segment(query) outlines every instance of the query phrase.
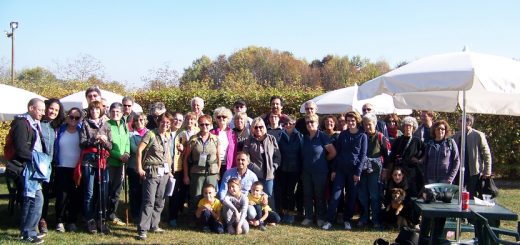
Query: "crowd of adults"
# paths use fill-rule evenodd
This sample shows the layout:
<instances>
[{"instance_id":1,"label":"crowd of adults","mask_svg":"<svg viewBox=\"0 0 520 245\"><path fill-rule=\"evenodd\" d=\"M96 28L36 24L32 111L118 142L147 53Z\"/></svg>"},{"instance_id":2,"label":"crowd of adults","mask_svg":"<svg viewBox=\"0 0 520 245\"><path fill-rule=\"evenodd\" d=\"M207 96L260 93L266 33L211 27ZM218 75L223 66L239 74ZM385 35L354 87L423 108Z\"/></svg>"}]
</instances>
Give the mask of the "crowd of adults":
<instances>
[{"instance_id":1,"label":"crowd of adults","mask_svg":"<svg viewBox=\"0 0 520 245\"><path fill-rule=\"evenodd\" d=\"M133 99L127 96L120 102L104 105L100 89L93 87L85 91L88 108L72 108L66 111L58 99L28 101L28 113L15 118L12 124L16 160L26 164L23 173L16 178L22 209L20 221L21 236L26 242L43 243L42 237L47 233L49 194L51 187L56 195L54 228L59 232L78 232L78 218L81 214L85 230L90 233L109 233L111 225L124 226L118 206L126 175L128 179L130 218L136 225L139 239L146 239L149 232L158 233L165 231L160 226L162 212L168 197L168 225L175 229L179 215L187 203L191 219L205 231L234 233L247 233L250 225L265 228L262 222L294 224L296 217L303 216L302 226L316 225L326 230L332 229L340 218L344 229L351 230L353 226L379 228L396 224L395 210L387 209L391 201L390 189L401 187L406 193L404 216L411 227L418 224L418 216L409 205L411 197L417 197L426 183L454 183L458 177L459 164L465 164L465 187L474 197L479 178L491 176L491 154L484 134L472 128L475 118L468 114L466 118L467 131L466 162L460 163L460 133L453 135L449 123L444 120L434 120L434 112L421 111L420 126L414 117L387 115L380 119L373 113L374 105L364 104L362 114L352 111L339 115L318 115L319 109L312 100L305 103L305 116L297 119L283 113L283 97L272 96L269 102L272 110L254 118L248 117L246 101L237 100L231 109L221 106L210 112L204 111L204 100L198 97L191 99L191 112L168 111L162 102L153 103L148 114L132 112ZM355 225L352 219L357 212L360 217ZM242 205L258 205L251 210ZM35 177L34 172L43 173L43 177Z\"/></svg>"}]
</instances>

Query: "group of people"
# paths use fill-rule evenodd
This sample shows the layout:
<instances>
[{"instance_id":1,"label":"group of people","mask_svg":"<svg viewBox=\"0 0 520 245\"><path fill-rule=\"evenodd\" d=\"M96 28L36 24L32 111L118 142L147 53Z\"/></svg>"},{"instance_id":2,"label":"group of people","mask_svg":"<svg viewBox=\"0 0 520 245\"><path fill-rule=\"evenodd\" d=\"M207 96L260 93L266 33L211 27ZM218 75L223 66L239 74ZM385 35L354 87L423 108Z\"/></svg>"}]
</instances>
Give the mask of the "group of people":
<instances>
[{"instance_id":1,"label":"group of people","mask_svg":"<svg viewBox=\"0 0 520 245\"><path fill-rule=\"evenodd\" d=\"M298 214L304 215L302 225L309 226L315 223L323 229L330 230L341 215L344 229L352 230L352 219L358 206L360 217L356 226L380 228L384 224L395 225L395 215L387 208L391 200L390 189L403 188L408 198L417 196L426 183L453 183L457 177L460 164L465 164L465 185L471 196L475 195L478 178L491 176L491 154L484 134L472 128L475 119L470 114L466 118L467 131L466 162L460 163L460 133L452 136L450 125L444 120L435 121L433 112L421 111L421 126L414 117L401 118L394 114L378 119L371 104L364 104L362 114L352 111L339 115L318 115L319 109L312 100L305 103L305 116L298 119L283 113L283 98L273 95L270 100L271 111L253 119L248 116L246 102L238 99L231 110L223 106L217 108L210 114L205 114L203 98L196 97L191 100L191 111L186 113L167 111L163 102L153 103L148 114L132 112L133 100L130 96L108 106L103 105L101 92L96 86L85 91L88 108L71 108L67 112L57 98L48 100L32 99L28 105L28 112L16 118L12 124L16 154L14 158L26 164L24 172L17 180L19 191L23 195L21 225L21 234L24 240L35 243L43 242L42 238L47 231L48 183L52 178L56 200L56 232L77 231L77 217L82 212L87 233L110 232L108 225L126 225L118 216L118 206L123 185L128 177L130 217L137 227L138 239L146 239L149 232L160 233L165 231L159 226L166 199L169 198L168 225L176 228L178 217L187 202L194 223L205 232L247 234L250 226L265 230L267 225L275 225L280 222L292 224ZM46 169L49 176L37 179L29 177L30 171ZM412 225L417 225L417 215L410 211L408 218Z\"/></svg>"}]
</instances>

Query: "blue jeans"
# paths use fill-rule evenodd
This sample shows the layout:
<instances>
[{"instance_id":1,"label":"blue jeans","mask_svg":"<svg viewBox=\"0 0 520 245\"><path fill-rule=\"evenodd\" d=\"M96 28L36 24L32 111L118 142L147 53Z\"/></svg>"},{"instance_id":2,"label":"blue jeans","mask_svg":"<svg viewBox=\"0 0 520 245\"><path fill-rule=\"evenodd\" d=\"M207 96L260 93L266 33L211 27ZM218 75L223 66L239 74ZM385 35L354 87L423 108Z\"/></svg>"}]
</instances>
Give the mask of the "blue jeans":
<instances>
[{"instance_id":1,"label":"blue jeans","mask_svg":"<svg viewBox=\"0 0 520 245\"><path fill-rule=\"evenodd\" d=\"M212 232L219 233L223 233L224 231L224 227L222 223L218 221L214 218L209 210L205 209L201 214L201 215L198 220L201 226L208 226Z\"/></svg>"},{"instance_id":2,"label":"blue jeans","mask_svg":"<svg viewBox=\"0 0 520 245\"><path fill-rule=\"evenodd\" d=\"M135 168L127 168L128 181L129 187L129 203L131 216L135 224L136 222L137 224L140 213L142 196L142 186L140 177Z\"/></svg>"},{"instance_id":3,"label":"blue jeans","mask_svg":"<svg viewBox=\"0 0 520 245\"><path fill-rule=\"evenodd\" d=\"M274 180L269 180L259 179L263 185L264 189L263 187L264 192L268 195L268 203L270 207L275 207L274 196L273 197Z\"/></svg>"},{"instance_id":4,"label":"blue jeans","mask_svg":"<svg viewBox=\"0 0 520 245\"><path fill-rule=\"evenodd\" d=\"M303 172L303 189L304 195L305 217L307 219L313 219L314 211L314 203L316 206L316 214L318 220L324 220L326 212L325 197L325 188L327 180L327 173L315 173Z\"/></svg>"},{"instance_id":5,"label":"blue jeans","mask_svg":"<svg viewBox=\"0 0 520 245\"><path fill-rule=\"evenodd\" d=\"M39 221L41 217L43 205L43 197L42 190L37 190L34 198L30 197L24 197L23 201L22 208L21 222L20 227L22 235L24 238L28 237L32 237L37 235L36 229L38 225Z\"/></svg>"},{"instance_id":6,"label":"blue jeans","mask_svg":"<svg viewBox=\"0 0 520 245\"><path fill-rule=\"evenodd\" d=\"M354 212L356 197L357 199L357 184L353 180L353 173L346 173L338 171L336 173L332 188L332 196L329 205L327 216L327 221L334 222L334 218L337 212L336 210L344 187L346 190L344 216L343 215L344 221L350 222Z\"/></svg>"},{"instance_id":7,"label":"blue jeans","mask_svg":"<svg viewBox=\"0 0 520 245\"><path fill-rule=\"evenodd\" d=\"M96 210L99 210L100 208L104 209L106 205L107 198L108 182L108 171L102 169L103 183L102 181L101 195L104 201L104 202L99 203L99 186L98 179L99 175L98 172L98 168L94 168L90 166L82 166L82 175L84 191L84 195L83 208L85 219L88 221L94 218L96 214ZM98 204L97 209L96 208L96 204Z\"/></svg>"},{"instance_id":8,"label":"blue jeans","mask_svg":"<svg viewBox=\"0 0 520 245\"><path fill-rule=\"evenodd\" d=\"M358 185L358 195L361 205L362 209L362 213L360 217L360 222L368 223L369 219L370 209L372 212L372 220L373 224L380 224L380 210L381 206L380 197L380 193L381 188L380 181L380 172L375 171L368 174L364 172L361 176L360 181Z\"/></svg>"}]
</instances>

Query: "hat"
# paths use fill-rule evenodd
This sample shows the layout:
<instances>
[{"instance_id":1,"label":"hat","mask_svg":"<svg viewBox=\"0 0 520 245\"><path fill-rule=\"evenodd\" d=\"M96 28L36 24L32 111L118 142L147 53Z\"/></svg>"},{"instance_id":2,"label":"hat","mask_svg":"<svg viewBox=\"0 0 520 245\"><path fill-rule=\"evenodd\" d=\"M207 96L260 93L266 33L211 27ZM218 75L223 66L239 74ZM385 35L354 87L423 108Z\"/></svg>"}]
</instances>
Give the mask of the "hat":
<instances>
[{"instance_id":1,"label":"hat","mask_svg":"<svg viewBox=\"0 0 520 245\"><path fill-rule=\"evenodd\" d=\"M246 102L245 101L240 99L241 100L237 100L234 104L234 106L240 105L241 106L246 106Z\"/></svg>"}]
</instances>

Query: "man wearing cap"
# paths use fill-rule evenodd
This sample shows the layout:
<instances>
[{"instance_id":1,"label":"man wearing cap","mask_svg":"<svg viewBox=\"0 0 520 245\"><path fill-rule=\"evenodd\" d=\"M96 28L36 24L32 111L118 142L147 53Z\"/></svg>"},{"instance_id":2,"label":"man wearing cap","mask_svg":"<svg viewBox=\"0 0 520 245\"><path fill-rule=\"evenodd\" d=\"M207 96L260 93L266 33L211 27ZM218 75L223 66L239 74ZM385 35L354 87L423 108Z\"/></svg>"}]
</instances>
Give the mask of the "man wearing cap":
<instances>
[{"instance_id":1,"label":"man wearing cap","mask_svg":"<svg viewBox=\"0 0 520 245\"><path fill-rule=\"evenodd\" d=\"M234 114L241 112L247 113L247 109L246 102L243 100L238 100L234 103L233 110ZM253 120L252 118L248 116L247 118L246 127L248 129L249 129ZM235 124L234 120L231 120L230 124L230 128L233 129L235 128Z\"/></svg>"}]
</instances>

